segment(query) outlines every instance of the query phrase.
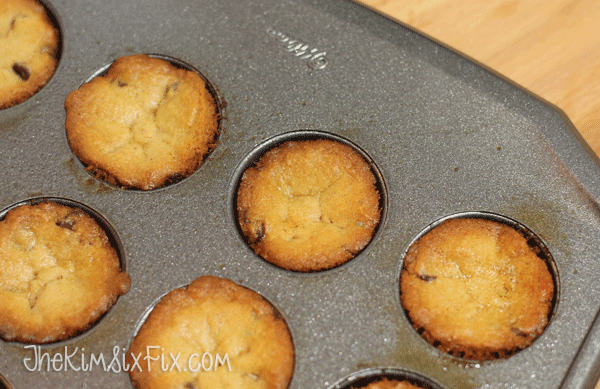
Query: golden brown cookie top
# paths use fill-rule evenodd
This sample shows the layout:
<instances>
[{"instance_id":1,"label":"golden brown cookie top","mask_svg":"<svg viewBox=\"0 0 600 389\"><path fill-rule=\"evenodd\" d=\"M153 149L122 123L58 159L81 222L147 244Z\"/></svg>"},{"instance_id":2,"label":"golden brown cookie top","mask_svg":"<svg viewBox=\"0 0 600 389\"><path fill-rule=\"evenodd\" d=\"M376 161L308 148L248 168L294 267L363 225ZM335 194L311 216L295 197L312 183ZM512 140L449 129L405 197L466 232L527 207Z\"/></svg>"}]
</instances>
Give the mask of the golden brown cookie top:
<instances>
[{"instance_id":1,"label":"golden brown cookie top","mask_svg":"<svg viewBox=\"0 0 600 389\"><path fill-rule=\"evenodd\" d=\"M372 382L365 386L360 387L356 387L352 386L352 389L423 389L410 383L406 381L392 380L385 378L382 379L374 382Z\"/></svg>"},{"instance_id":2,"label":"golden brown cookie top","mask_svg":"<svg viewBox=\"0 0 600 389\"><path fill-rule=\"evenodd\" d=\"M554 292L553 278L546 263L529 247L524 237L509 226L488 220L464 218L447 220L426 234L410 247L406 256L401 276L401 301L416 329L423 329L423 336L432 343L440 344L439 349L474 359L491 359L526 347L545 330L551 310Z\"/></svg>"},{"instance_id":3,"label":"golden brown cookie top","mask_svg":"<svg viewBox=\"0 0 600 389\"><path fill-rule=\"evenodd\" d=\"M379 222L381 213L376 179L368 162L349 146L335 141L322 139L311 141L289 141L267 152L254 167L249 168L244 174L238 191L237 206L239 223L246 238L257 254L268 261L287 269L301 271L313 271L331 268L350 260L369 243Z\"/></svg>"},{"instance_id":4,"label":"golden brown cookie top","mask_svg":"<svg viewBox=\"0 0 600 389\"><path fill-rule=\"evenodd\" d=\"M81 210L49 202L44 202L37 205L23 205L10 210L0 224L0 334L4 340L31 343L47 343L66 339L85 331L110 309L118 297L128 291L130 283L129 275L121 271L119 259L115 250L111 245L105 233L91 217Z\"/></svg>"},{"instance_id":5,"label":"golden brown cookie top","mask_svg":"<svg viewBox=\"0 0 600 389\"><path fill-rule=\"evenodd\" d=\"M255 292L236 284L232 281L211 276L202 276L183 288L173 290L160 300L151 312L132 342L127 353L131 365L135 357L155 358L171 353L180 355L181 369L163 371L159 359L129 372L135 388L175 388L286 389L290 382L294 367L294 348L287 325L272 305ZM199 365L204 354L206 364L211 357L211 368ZM147 346L158 346L149 352Z\"/></svg>"},{"instance_id":6,"label":"golden brown cookie top","mask_svg":"<svg viewBox=\"0 0 600 389\"><path fill-rule=\"evenodd\" d=\"M218 116L215 101L201 76L194 72L177 67L164 60L143 55L120 57L112 64L106 74L95 78L68 95L65 104L67 114L65 126L69 143L73 151L92 173L114 185L150 190L189 176L200 166L208 153L214 149L218 135Z\"/></svg>"},{"instance_id":7,"label":"golden brown cookie top","mask_svg":"<svg viewBox=\"0 0 600 389\"><path fill-rule=\"evenodd\" d=\"M0 109L4 109L24 101L45 85L54 72L57 64L56 58L60 39L59 33L48 17L45 8L38 2L34 0L1 0L0 5L0 57Z\"/></svg>"}]
</instances>

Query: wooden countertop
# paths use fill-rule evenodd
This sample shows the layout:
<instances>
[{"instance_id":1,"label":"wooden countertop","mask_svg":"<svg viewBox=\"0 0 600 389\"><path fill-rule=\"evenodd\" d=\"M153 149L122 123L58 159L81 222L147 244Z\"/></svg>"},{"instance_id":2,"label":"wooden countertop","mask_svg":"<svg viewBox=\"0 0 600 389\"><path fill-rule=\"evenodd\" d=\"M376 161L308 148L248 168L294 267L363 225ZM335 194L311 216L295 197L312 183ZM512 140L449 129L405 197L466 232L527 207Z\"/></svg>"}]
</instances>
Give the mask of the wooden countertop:
<instances>
[{"instance_id":1,"label":"wooden countertop","mask_svg":"<svg viewBox=\"0 0 600 389\"><path fill-rule=\"evenodd\" d=\"M600 156L600 0L364 0L358 1L412 27L484 64L532 92L562 109L568 116L595 153Z\"/></svg>"}]
</instances>

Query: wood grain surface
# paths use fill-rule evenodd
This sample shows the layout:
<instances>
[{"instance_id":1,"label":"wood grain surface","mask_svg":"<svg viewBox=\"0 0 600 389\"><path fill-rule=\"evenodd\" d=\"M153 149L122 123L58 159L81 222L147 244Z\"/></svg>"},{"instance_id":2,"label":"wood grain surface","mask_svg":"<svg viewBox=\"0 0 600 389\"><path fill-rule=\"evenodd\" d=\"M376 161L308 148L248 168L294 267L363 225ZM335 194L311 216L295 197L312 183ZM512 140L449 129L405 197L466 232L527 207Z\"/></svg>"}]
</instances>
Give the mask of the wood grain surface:
<instances>
[{"instance_id":1,"label":"wood grain surface","mask_svg":"<svg viewBox=\"0 0 600 389\"><path fill-rule=\"evenodd\" d=\"M600 156L600 0L369 0L358 1L410 26L482 63L563 110L596 154Z\"/></svg>"}]
</instances>

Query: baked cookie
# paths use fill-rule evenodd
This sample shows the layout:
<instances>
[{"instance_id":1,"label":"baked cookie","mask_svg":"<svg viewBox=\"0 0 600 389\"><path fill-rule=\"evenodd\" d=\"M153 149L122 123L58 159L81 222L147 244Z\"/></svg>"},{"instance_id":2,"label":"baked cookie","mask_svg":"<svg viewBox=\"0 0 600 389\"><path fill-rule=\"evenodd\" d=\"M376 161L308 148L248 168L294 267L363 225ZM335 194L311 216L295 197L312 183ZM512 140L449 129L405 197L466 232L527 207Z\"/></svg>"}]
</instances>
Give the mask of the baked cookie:
<instances>
[{"instance_id":1,"label":"baked cookie","mask_svg":"<svg viewBox=\"0 0 600 389\"><path fill-rule=\"evenodd\" d=\"M294 367L294 347L286 323L272 305L257 293L228 280L210 276L202 276L187 286L170 292L162 298L150 313L129 347L126 363L133 367L128 370L135 388L153 388L270 389L286 389L291 379ZM179 355L176 367L171 355ZM135 365L135 359L139 359L139 365Z\"/></svg>"},{"instance_id":2,"label":"baked cookie","mask_svg":"<svg viewBox=\"0 0 600 389\"><path fill-rule=\"evenodd\" d=\"M66 115L66 133L71 149L91 173L113 185L144 190L159 188L187 177L200 167L204 159L216 146L219 129L217 108L214 99L201 76L194 72L177 67L164 60L142 54L118 58L110 67L107 73L93 79L68 95L65 103Z\"/></svg>"},{"instance_id":3,"label":"baked cookie","mask_svg":"<svg viewBox=\"0 0 600 389\"><path fill-rule=\"evenodd\" d=\"M447 220L431 230L410 247L405 258L401 276L401 301L414 327L425 339L444 352L469 359L484 360L507 357L528 346L545 330L553 307L554 287L553 277L546 262L535 253L521 234L511 227L494 221L476 218L460 218Z\"/></svg>"},{"instance_id":4,"label":"baked cookie","mask_svg":"<svg viewBox=\"0 0 600 389\"><path fill-rule=\"evenodd\" d=\"M25 101L45 85L51 77L56 69L60 38L59 33L47 15L46 10L37 0L1 0L0 5L0 57L0 109L4 109Z\"/></svg>"},{"instance_id":5,"label":"baked cookie","mask_svg":"<svg viewBox=\"0 0 600 389\"><path fill-rule=\"evenodd\" d=\"M357 387L353 386L349 389L423 389L420 387L412 384L406 381L390 380L386 378L381 379L381 380L369 383L368 385L364 386Z\"/></svg>"},{"instance_id":6,"label":"baked cookie","mask_svg":"<svg viewBox=\"0 0 600 389\"><path fill-rule=\"evenodd\" d=\"M0 224L0 337L5 340L39 344L64 340L84 332L97 322L129 288L130 279L127 273L121 271L119 259L115 250L111 245L105 233L91 217L78 208L72 208L51 202L43 202L36 205L22 205L10 210Z\"/></svg>"},{"instance_id":7,"label":"baked cookie","mask_svg":"<svg viewBox=\"0 0 600 389\"><path fill-rule=\"evenodd\" d=\"M368 162L350 147L336 141L322 140L289 141L269 151L261 157L257 164L244 172L237 195L237 211L239 225L248 243L259 256L278 266L289 270L309 272L332 268L350 260L369 243L380 220L381 211L375 177Z\"/></svg>"}]
</instances>

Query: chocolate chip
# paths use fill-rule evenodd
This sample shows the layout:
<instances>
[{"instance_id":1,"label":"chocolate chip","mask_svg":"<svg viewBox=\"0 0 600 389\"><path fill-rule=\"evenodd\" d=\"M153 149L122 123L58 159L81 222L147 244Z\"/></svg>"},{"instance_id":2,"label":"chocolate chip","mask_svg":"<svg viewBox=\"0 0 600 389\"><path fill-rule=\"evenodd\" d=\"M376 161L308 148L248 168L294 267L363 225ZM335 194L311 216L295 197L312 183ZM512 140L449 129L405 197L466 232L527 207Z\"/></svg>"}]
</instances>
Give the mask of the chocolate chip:
<instances>
[{"instance_id":1,"label":"chocolate chip","mask_svg":"<svg viewBox=\"0 0 600 389\"><path fill-rule=\"evenodd\" d=\"M30 77L30 72L28 68L24 64L20 63L14 63L12 67L12 69L23 81L27 81Z\"/></svg>"},{"instance_id":2,"label":"chocolate chip","mask_svg":"<svg viewBox=\"0 0 600 389\"><path fill-rule=\"evenodd\" d=\"M254 232L254 238L251 242L251 244L257 244L261 242L264 239L265 235L265 228L264 223L261 223L258 227Z\"/></svg>"},{"instance_id":3,"label":"chocolate chip","mask_svg":"<svg viewBox=\"0 0 600 389\"><path fill-rule=\"evenodd\" d=\"M9 31L12 31L15 27L16 21L19 19L24 19L28 17L27 15L18 15L12 19L9 27Z\"/></svg>"},{"instance_id":4,"label":"chocolate chip","mask_svg":"<svg viewBox=\"0 0 600 389\"><path fill-rule=\"evenodd\" d=\"M77 223L77 219L79 215L80 214L77 211L71 212L65 216L61 219L56 221L55 223L58 227L70 230L73 230L74 225Z\"/></svg>"},{"instance_id":5,"label":"chocolate chip","mask_svg":"<svg viewBox=\"0 0 600 389\"><path fill-rule=\"evenodd\" d=\"M430 282L436 279L437 278L436 276L420 275L419 274L419 278L424 281L426 282Z\"/></svg>"},{"instance_id":6,"label":"chocolate chip","mask_svg":"<svg viewBox=\"0 0 600 389\"><path fill-rule=\"evenodd\" d=\"M529 337L529 334L517 328L513 328L515 327L511 328L511 331L517 335L517 336L527 338Z\"/></svg>"},{"instance_id":7,"label":"chocolate chip","mask_svg":"<svg viewBox=\"0 0 600 389\"><path fill-rule=\"evenodd\" d=\"M69 215L64 218L60 220L57 220L55 223L58 227L70 230L73 230L73 228L76 223L77 222L69 217L71 215Z\"/></svg>"},{"instance_id":8,"label":"chocolate chip","mask_svg":"<svg viewBox=\"0 0 600 389\"><path fill-rule=\"evenodd\" d=\"M58 221L55 223L58 227L67 229L72 230L73 230L74 223L72 221L68 220L60 220L62 221Z\"/></svg>"},{"instance_id":9,"label":"chocolate chip","mask_svg":"<svg viewBox=\"0 0 600 389\"><path fill-rule=\"evenodd\" d=\"M176 91L180 83L181 82L177 81L167 86L165 92L165 97L171 90Z\"/></svg>"},{"instance_id":10,"label":"chocolate chip","mask_svg":"<svg viewBox=\"0 0 600 389\"><path fill-rule=\"evenodd\" d=\"M56 58L57 56L57 49L56 47L48 46L43 46L41 50L42 53L47 54L53 58Z\"/></svg>"}]
</instances>

